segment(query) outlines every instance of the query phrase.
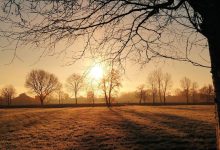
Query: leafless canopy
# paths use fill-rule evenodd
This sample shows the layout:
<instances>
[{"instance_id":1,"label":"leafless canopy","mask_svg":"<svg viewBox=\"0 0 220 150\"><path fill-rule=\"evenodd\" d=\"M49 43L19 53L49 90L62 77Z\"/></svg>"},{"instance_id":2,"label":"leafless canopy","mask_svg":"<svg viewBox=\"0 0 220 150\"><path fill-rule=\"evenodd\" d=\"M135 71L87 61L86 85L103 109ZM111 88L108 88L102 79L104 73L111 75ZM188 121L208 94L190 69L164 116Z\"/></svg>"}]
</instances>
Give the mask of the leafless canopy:
<instances>
[{"instance_id":1,"label":"leafless canopy","mask_svg":"<svg viewBox=\"0 0 220 150\"><path fill-rule=\"evenodd\" d=\"M187 103L189 103L190 91L192 84L192 82L189 78L185 77L181 79L180 82L182 88L185 96L186 96Z\"/></svg>"},{"instance_id":2,"label":"leafless canopy","mask_svg":"<svg viewBox=\"0 0 220 150\"><path fill-rule=\"evenodd\" d=\"M147 102L146 101L146 96L147 92L145 88L145 86L146 85L142 84L138 86L136 92L136 94L139 99L139 104Z\"/></svg>"},{"instance_id":3,"label":"leafless canopy","mask_svg":"<svg viewBox=\"0 0 220 150\"><path fill-rule=\"evenodd\" d=\"M51 50L45 51L56 55L56 51L52 50L57 43L65 41L67 47L77 43L77 40L84 40L85 44L83 49L75 51L71 59L74 61L85 55L86 50L89 50L90 54L100 55L101 58L115 60L121 62L127 59L131 59L140 63L144 64L156 57L163 57L183 61L188 61L196 65L207 67L191 60L191 57L188 56L190 49L195 46L204 46L205 38L197 35L201 30L200 25L202 21L200 14L190 7L190 1L184 0L95 0L47 0L41 0L37 1L29 0L25 1L21 0L16 1L12 0L5 0L2 2L3 8L3 12L0 19L5 26L10 24L10 29L2 27L0 30L0 36L8 37L8 40L16 40L16 47L20 44L33 43L39 46L44 45ZM186 43L184 50L179 51L174 41L178 40ZM68 53L66 49L60 51L57 53Z\"/></svg>"},{"instance_id":4,"label":"leafless canopy","mask_svg":"<svg viewBox=\"0 0 220 150\"><path fill-rule=\"evenodd\" d=\"M79 91L83 88L84 84L84 80L83 76L73 73L75 74L70 75L67 79L66 84L68 89L73 93L74 93L75 98L76 102L77 105L78 95Z\"/></svg>"},{"instance_id":5,"label":"leafless canopy","mask_svg":"<svg viewBox=\"0 0 220 150\"><path fill-rule=\"evenodd\" d=\"M159 68L155 70L150 73L149 72L148 79L148 83L149 83L151 87L150 87L151 89L153 101L155 101L156 94L157 96L158 94L159 100L162 104L162 100L164 104L166 103L166 99L167 93L170 88L172 85L171 75L168 73L164 73L161 68Z\"/></svg>"},{"instance_id":6,"label":"leafless canopy","mask_svg":"<svg viewBox=\"0 0 220 150\"><path fill-rule=\"evenodd\" d=\"M42 105L43 105L45 98L50 94L55 91L58 91L61 87L61 85L56 76L43 70L32 70L27 76L26 83L25 81L25 86L30 89L33 93L36 93L40 100L41 104Z\"/></svg>"},{"instance_id":7,"label":"leafless canopy","mask_svg":"<svg viewBox=\"0 0 220 150\"><path fill-rule=\"evenodd\" d=\"M1 89L1 95L3 98L3 99L7 101L8 105L12 104L11 103L11 101L15 95L16 91L14 87L11 85L7 85L9 86L5 86L5 87Z\"/></svg>"},{"instance_id":8,"label":"leafless canopy","mask_svg":"<svg viewBox=\"0 0 220 150\"><path fill-rule=\"evenodd\" d=\"M112 99L116 96L118 91L121 86L121 80L122 80L119 70L117 70L113 68L111 68L111 69L107 71L105 75L103 77L100 83L100 87L103 92L106 103L107 106L111 106L112 102Z\"/></svg>"}]
</instances>

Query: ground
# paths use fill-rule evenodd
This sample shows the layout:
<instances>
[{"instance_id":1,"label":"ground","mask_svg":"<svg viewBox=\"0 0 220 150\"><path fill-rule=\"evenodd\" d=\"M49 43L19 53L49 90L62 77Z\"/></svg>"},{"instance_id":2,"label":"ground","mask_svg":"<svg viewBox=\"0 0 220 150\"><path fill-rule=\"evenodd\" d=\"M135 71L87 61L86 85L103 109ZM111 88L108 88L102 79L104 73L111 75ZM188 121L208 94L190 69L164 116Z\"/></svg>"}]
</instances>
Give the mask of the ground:
<instances>
[{"instance_id":1,"label":"ground","mask_svg":"<svg viewBox=\"0 0 220 150\"><path fill-rule=\"evenodd\" d=\"M144 149L154 150L155 149L164 149L168 150L173 149L179 150L184 149L196 150L203 149L215 149L215 129L214 106L196 105L198 106L125 106L109 108L103 107L60 108L30 108L4 109L0 109L0 149L8 149L13 150L20 149L24 150L37 149L61 149L77 149L81 150L88 149L94 150L103 149L121 149L119 150L135 149L139 150Z\"/></svg>"}]
</instances>

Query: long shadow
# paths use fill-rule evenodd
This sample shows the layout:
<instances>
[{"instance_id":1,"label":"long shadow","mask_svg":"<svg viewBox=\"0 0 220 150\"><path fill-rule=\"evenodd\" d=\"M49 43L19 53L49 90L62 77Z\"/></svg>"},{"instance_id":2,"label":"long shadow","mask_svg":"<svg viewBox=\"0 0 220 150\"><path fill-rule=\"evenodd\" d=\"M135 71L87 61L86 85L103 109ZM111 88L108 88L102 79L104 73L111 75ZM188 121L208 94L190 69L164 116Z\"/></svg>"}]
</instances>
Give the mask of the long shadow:
<instances>
[{"instance_id":1,"label":"long shadow","mask_svg":"<svg viewBox=\"0 0 220 150\"><path fill-rule=\"evenodd\" d=\"M204 121L196 119L191 118L182 116L165 113L157 113L148 111L144 111L147 113L142 113L132 110L126 110L118 109L118 111L129 113L135 115L144 119L149 119L160 124L169 126L178 130L181 131L188 133L188 128L181 128L181 126L183 127L186 125L190 125L190 128L194 127L192 126L199 127L203 126L208 129L213 129L213 132L215 129L214 124Z\"/></svg>"},{"instance_id":2,"label":"long shadow","mask_svg":"<svg viewBox=\"0 0 220 150\"><path fill-rule=\"evenodd\" d=\"M118 129L122 131L125 135L124 134L122 138L120 141L122 146L126 147L128 149L151 149L150 144L153 144L158 141L157 140L153 141L149 140L153 137L150 137L146 136L151 134L146 134L143 129L145 128L144 126L140 126L140 125L130 120L123 116L121 112L114 108L109 108L109 109L112 113L114 115L118 117L119 117L120 121L115 122L115 123L118 127ZM155 137L154 139L156 139Z\"/></svg>"},{"instance_id":3,"label":"long shadow","mask_svg":"<svg viewBox=\"0 0 220 150\"><path fill-rule=\"evenodd\" d=\"M168 106L160 107L160 109L171 109L180 110L193 111L199 111L203 112L208 110L208 108L203 108L193 107L193 105L190 107L184 107L174 106L176 107Z\"/></svg>"},{"instance_id":4,"label":"long shadow","mask_svg":"<svg viewBox=\"0 0 220 150\"><path fill-rule=\"evenodd\" d=\"M154 113L152 114L146 114L131 110L122 110L119 108L110 109L113 113L113 114L121 118L122 122L117 122L118 125L125 129L126 127L127 137L132 139L136 141L136 146L140 148L137 149L160 149L164 147L166 149L215 149L215 130L214 125L210 123L181 116L177 116L169 114ZM154 129L146 125L144 126L137 123L124 117L123 115L125 112L133 115L139 118L149 120L154 122L158 124L158 128ZM169 128L174 129L178 132L182 132L185 133L185 136L179 136L175 134L160 129L161 125Z\"/></svg>"}]
</instances>

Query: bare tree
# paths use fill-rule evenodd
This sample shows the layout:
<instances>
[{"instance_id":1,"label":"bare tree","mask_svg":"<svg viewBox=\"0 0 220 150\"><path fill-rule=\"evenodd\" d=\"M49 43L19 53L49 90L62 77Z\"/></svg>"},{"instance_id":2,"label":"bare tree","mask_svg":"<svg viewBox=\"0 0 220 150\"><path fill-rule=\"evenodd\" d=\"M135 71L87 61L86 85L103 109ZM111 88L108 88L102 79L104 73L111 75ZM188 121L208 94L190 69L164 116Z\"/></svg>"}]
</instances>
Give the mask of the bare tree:
<instances>
[{"instance_id":1,"label":"bare tree","mask_svg":"<svg viewBox=\"0 0 220 150\"><path fill-rule=\"evenodd\" d=\"M153 104L155 103L157 92L157 81L152 71L150 74L149 72L148 78L148 82L150 85L152 98Z\"/></svg>"},{"instance_id":2,"label":"bare tree","mask_svg":"<svg viewBox=\"0 0 220 150\"><path fill-rule=\"evenodd\" d=\"M64 97L65 94L63 90L61 89L63 88L61 88L57 90L56 93L58 97L58 102L59 104L63 103L63 100L65 96Z\"/></svg>"},{"instance_id":3,"label":"bare tree","mask_svg":"<svg viewBox=\"0 0 220 150\"><path fill-rule=\"evenodd\" d=\"M163 74L161 69L160 68L155 70L154 69L153 73L155 77L157 83L158 91L157 89L158 93L159 99L162 104L162 90L163 78Z\"/></svg>"},{"instance_id":4,"label":"bare tree","mask_svg":"<svg viewBox=\"0 0 220 150\"><path fill-rule=\"evenodd\" d=\"M148 81L151 85L152 92L156 92L156 91L152 89L156 87L154 86L157 86L157 91L159 98L160 103L162 103L162 100L165 105L166 99L167 90L172 86L171 75L167 73L163 73L161 69L160 68L155 70L149 74ZM151 94L154 95L155 97L155 94Z\"/></svg>"},{"instance_id":5,"label":"bare tree","mask_svg":"<svg viewBox=\"0 0 220 150\"><path fill-rule=\"evenodd\" d=\"M163 73L162 87L163 96L163 100L164 104L166 103L166 99L167 91L171 88L172 84L171 75L169 73L165 73L164 75Z\"/></svg>"},{"instance_id":6,"label":"bare tree","mask_svg":"<svg viewBox=\"0 0 220 150\"><path fill-rule=\"evenodd\" d=\"M100 84L101 89L103 92L105 99L106 104L108 107L111 106L112 102L113 96L117 94L117 92L121 86L121 76L119 71L113 68L110 69L110 70L106 72L106 73L103 77Z\"/></svg>"},{"instance_id":7,"label":"bare tree","mask_svg":"<svg viewBox=\"0 0 220 150\"><path fill-rule=\"evenodd\" d=\"M190 89L192 84L192 82L189 78L185 77L184 78L180 80L180 83L183 90L184 94L186 98L187 104L189 104L190 93Z\"/></svg>"},{"instance_id":8,"label":"bare tree","mask_svg":"<svg viewBox=\"0 0 220 150\"><path fill-rule=\"evenodd\" d=\"M137 96L139 99L139 104L140 104L146 101L146 94L145 85L143 84L142 84L137 87L137 91L136 94L137 92Z\"/></svg>"},{"instance_id":9,"label":"bare tree","mask_svg":"<svg viewBox=\"0 0 220 150\"><path fill-rule=\"evenodd\" d=\"M84 54L85 50L91 48L89 45L94 45L94 41L97 41L99 50L108 49L103 54L108 54L110 59L121 61L130 55L135 56L136 60L142 63L148 62L154 58L159 57L163 57L176 60L189 62L197 66L209 67L209 66L198 63L189 58L188 51L195 46L199 46L202 42L202 47L208 43L210 53L213 82L215 89L216 101L216 117L218 125L217 130L217 149L220 149L220 132L219 128L220 98L220 63L219 59L220 53L220 44L219 40L220 30L220 24L218 15L220 12L218 0L163 0L146 0L142 1L132 0L102 0L104 1L92 0L88 1L76 0L71 1L63 0L56 1L54 0L24 1L6 0L1 2L3 10L0 17L0 21L4 21L5 26L10 23L11 28L2 28L0 34L8 39L16 40L16 51L18 45L23 42L28 43L34 43L38 45L48 43L50 46L64 39L69 42L67 46L83 36L87 41L84 49L80 54L75 52L76 56L72 59L79 59ZM185 54L178 56L178 54L183 54L177 52L173 42L177 39L178 35L186 42ZM101 38L97 36L97 32L101 32L106 33ZM14 58L17 56L15 51ZM168 34L170 39L166 38Z\"/></svg>"},{"instance_id":10,"label":"bare tree","mask_svg":"<svg viewBox=\"0 0 220 150\"><path fill-rule=\"evenodd\" d=\"M1 95L4 100L6 100L6 101L9 107L10 104L11 105L12 100L16 93L16 92L15 88L11 85L10 85L3 87L1 90Z\"/></svg>"},{"instance_id":11,"label":"bare tree","mask_svg":"<svg viewBox=\"0 0 220 150\"><path fill-rule=\"evenodd\" d=\"M100 81L99 80L95 80L90 78L85 79L87 80L86 85L87 94L87 98L88 100L92 100L92 103L95 104L96 93L99 93L97 91L99 90L99 86L100 82L99 84Z\"/></svg>"},{"instance_id":12,"label":"bare tree","mask_svg":"<svg viewBox=\"0 0 220 150\"><path fill-rule=\"evenodd\" d=\"M33 70L28 74L26 79L25 86L30 89L33 93L37 94L37 95L39 98L41 105L43 105L46 98L48 96L52 93L60 89L61 85L61 84L58 80L58 79L55 75L39 69L40 70Z\"/></svg>"},{"instance_id":13,"label":"bare tree","mask_svg":"<svg viewBox=\"0 0 220 150\"><path fill-rule=\"evenodd\" d=\"M95 96L94 91L87 91L87 98L88 100L92 100L92 103L94 106L95 102Z\"/></svg>"},{"instance_id":14,"label":"bare tree","mask_svg":"<svg viewBox=\"0 0 220 150\"><path fill-rule=\"evenodd\" d=\"M214 91L213 86L209 84L210 85L203 86L199 91L200 93L200 97L204 99L205 99L206 102L213 102L214 98Z\"/></svg>"},{"instance_id":15,"label":"bare tree","mask_svg":"<svg viewBox=\"0 0 220 150\"><path fill-rule=\"evenodd\" d=\"M66 84L68 89L72 91L70 92L73 92L75 97L75 102L77 105L78 101L78 95L79 91L83 88L84 84L84 80L83 76L73 73L75 74L73 74L67 78Z\"/></svg>"},{"instance_id":16,"label":"bare tree","mask_svg":"<svg viewBox=\"0 0 220 150\"><path fill-rule=\"evenodd\" d=\"M195 103L196 99L196 96L198 87L198 83L196 82L192 82L191 90L192 98L193 103Z\"/></svg>"}]
</instances>

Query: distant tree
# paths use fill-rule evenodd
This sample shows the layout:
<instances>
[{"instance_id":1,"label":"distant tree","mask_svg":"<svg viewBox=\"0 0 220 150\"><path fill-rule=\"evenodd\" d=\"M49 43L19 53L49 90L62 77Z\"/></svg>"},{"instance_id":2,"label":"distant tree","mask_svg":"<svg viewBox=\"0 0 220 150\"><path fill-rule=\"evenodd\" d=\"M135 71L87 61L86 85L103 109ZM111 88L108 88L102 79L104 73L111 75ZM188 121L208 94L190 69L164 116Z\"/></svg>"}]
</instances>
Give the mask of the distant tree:
<instances>
[{"instance_id":1,"label":"distant tree","mask_svg":"<svg viewBox=\"0 0 220 150\"><path fill-rule=\"evenodd\" d=\"M95 96L94 91L87 91L87 98L88 100L92 100L92 103L95 104Z\"/></svg>"},{"instance_id":2,"label":"distant tree","mask_svg":"<svg viewBox=\"0 0 220 150\"><path fill-rule=\"evenodd\" d=\"M11 106L11 102L16 93L16 92L15 88L11 85L10 85L3 87L1 90L1 95L4 100L6 100L6 101L9 107L10 104Z\"/></svg>"},{"instance_id":3,"label":"distant tree","mask_svg":"<svg viewBox=\"0 0 220 150\"><path fill-rule=\"evenodd\" d=\"M157 92L158 94L160 103L162 103L162 98L163 100L164 105L166 102L166 95L168 90L172 85L171 75L168 73L164 73L163 74L162 69L158 68L160 69L157 69L151 72L148 77L148 82L150 83L151 87L152 94L153 98L153 102L155 101L156 93ZM157 90L154 89L157 88Z\"/></svg>"},{"instance_id":4,"label":"distant tree","mask_svg":"<svg viewBox=\"0 0 220 150\"><path fill-rule=\"evenodd\" d=\"M75 74L75 73L71 75L67 78L66 83L67 87L70 91L74 93L75 98L75 102L77 105L78 101L78 95L79 91L83 88L84 84L84 77L78 74Z\"/></svg>"},{"instance_id":5,"label":"distant tree","mask_svg":"<svg viewBox=\"0 0 220 150\"><path fill-rule=\"evenodd\" d=\"M64 95L66 94L64 92L61 88L57 90L56 93L58 97L58 102L59 104L63 103Z\"/></svg>"},{"instance_id":6,"label":"distant tree","mask_svg":"<svg viewBox=\"0 0 220 150\"><path fill-rule=\"evenodd\" d=\"M162 91L163 77L163 73L161 69L160 68L155 70L154 69L153 74L156 80L157 84L158 94L160 102L162 103Z\"/></svg>"},{"instance_id":7,"label":"distant tree","mask_svg":"<svg viewBox=\"0 0 220 150\"><path fill-rule=\"evenodd\" d=\"M203 86L199 91L200 96L203 100L204 98L206 102L213 102L215 94L214 96L214 89L212 85L210 83L209 85Z\"/></svg>"},{"instance_id":8,"label":"distant tree","mask_svg":"<svg viewBox=\"0 0 220 150\"><path fill-rule=\"evenodd\" d=\"M198 83L196 82L192 82L191 90L192 100L194 104L196 100L196 96L198 87Z\"/></svg>"},{"instance_id":9,"label":"distant tree","mask_svg":"<svg viewBox=\"0 0 220 150\"><path fill-rule=\"evenodd\" d=\"M111 106L112 102L112 99L115 94L117 94L117 92L121 86L121 76L119 71L113 68L110 69L110 70L106 72L106 73L103 77L100 83L100 87L103 92L105 99L106 104L108 107Z\"/></svg>"},{"instance_id":10,"label":"distant tree","mask_svg":"<svg viewBox=\"0 0 220 150\"><path fill-rule=\"evenodd\" d=\"M99 86L100 82L99 84L100 81L99 80L95 80L92 78L93 79L89 78L90 79L87 79L86 87L87 93L87 98L88 100L92 100L93 105L95 103L95 99L96 97L95 98L96 93L99 93L97 91L99 90Z\"/></svg>"},{"instance_id":11,"label":"distant tree","mask_svg":"<svg viewBox=\"0 0 220 150\"><path fill-rule=\"evenodd\" d=\"M62 92L61 103L71 102L69 101L70 97L69 94L64 92L63 94Z\"/></svg>"},{"instance_id":12,"label":"distant tree","mask_svg":"<svg viewBox=\"0 0 220 150\"><path fill-rule=\"evenodd\" d=\"M139 99L137 96L137 92L136 94L137 91L133 91L135 92L124 92L120 93L119 98L118 96L117 100L124 103L134 103L140 100Z\"/></svg>"},{"instance_id":13,"label":"distant tree","mask_svg":"<svg viewBox=\"0 0 220 150\"><path fill-rule=\"evenodd\" d=\"M175 96L182 96L183 95L183 91L179 88L176 88L175 91Z\"/></svg>"},{"instance_id":14,"label":"distant tree","mask_svg":"<svg viewBox=\"0 0 220 150\"><path fill-rule=\"evenodd\" d=\"M40 70L33 70L28 74L26 79L25 86L30 89L33 93L36 93L40 100L41 105L43 105L46 98L48 96L52 93L60 89L61 85L61 83L59 82L57 77L53 74L47 72L43 70L39 69Z\"/></svg>"},{"instance_id":15,"label":"distant tree","mask_svg":"<svg viewBox=\"0 0 220 150\"><path fill-rule=\"evenodd\" d=\"M189 101L190 95L190 90L192 83L192 82L189 78L185 77L184 78L180 80L180 83L184 93L187 103L188 105Z\"/></svg>"},{"instance_id":16,"label":"distant tree","mask_svg":"<svg viewBox=\"0 0 220 150\"><path fill-rule=\"evenodd\" d=\"M60 105L63 97L63 95L64 93L62 89L62 83L60 87L60 88L55 91L55 93L58 98L58 102Z\"/></svg>"},{"instance_id":17,"label":"distant tree","mask_svg":"<svg viewBox=\"0 0 220 150\"><path fill-rule=\"evenodd\" d=\"M166 97L168 89L170 89L172 85L172 81L171 76L169 73L165 73L164 75L163 73L163 79L162 77L163 81L162 79L162 85L163 99L164 105L166 102Z\"/></svg>"},{"instance_id":18,"label":"distant tree","mask_svg":"<svg viewBox=\"0 0 220 150\"><path fill-rule=\"evenodd\" d=\"M139 104L140 104L146 101L146 91L145 86L146 85L142 84L138 86L137 89L136 94L139 99Z\"/></svg>"},{"instance_id":19,"label":"distant tree","mask_svg":"<svg viewBox=\"0 0 220 150\"><path fill-rule=\"evenodd\" d=\"M157 92L157 80L153 72L152 72L148 74L148 78L147 79L150 86L152 98L153 105L155 103Z\"/></svg>"},{"instance_id":20,"label":"distant tree","mask_svg":"<svg viewBox=\"0 0 220 150\"><path fill-rule=\"evenodd\" d=\"M146 89L142 91L142 102L145 103L146 103L148 94L148 91Z\"/></svg>"},{"instance_id":21,"label":"distant tree","mask_svg":"<svg viewBox=\"0 0 220 150\"><path fill-rule=\"evenodd\" d=\"M0 93L0 104L3 104L3 99Z\"/></svg>"}]
</instances>

